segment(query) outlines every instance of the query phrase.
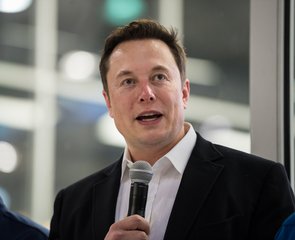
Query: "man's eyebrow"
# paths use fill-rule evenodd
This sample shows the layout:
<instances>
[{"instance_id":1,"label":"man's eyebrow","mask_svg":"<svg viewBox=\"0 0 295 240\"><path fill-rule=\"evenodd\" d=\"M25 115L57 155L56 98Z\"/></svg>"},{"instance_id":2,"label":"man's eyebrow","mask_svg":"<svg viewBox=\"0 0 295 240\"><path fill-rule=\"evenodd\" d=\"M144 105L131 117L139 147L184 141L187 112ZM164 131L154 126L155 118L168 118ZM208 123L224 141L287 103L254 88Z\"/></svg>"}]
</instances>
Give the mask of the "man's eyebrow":
<instances>
[{"instance_id":1,"label":"man's eyebrow","mask_svg":"<svg viewBox=\"0 0 295 240\"><path fill-rule=\"evenodd\" d=\"M154 67L153 66L152 70L155 71L161 70L168 71L168 68L162 65L158 65Z\"/></svg>"},{"instance_id":2,"label":"man's eyebrow","mask_svg":"<svg viewBox=\"0 0 295 240\"><path fill-rule=\"evenodd\" d=\"M133 73L131 71L127 70L123 70L119 72L116 76L117 78L122 77L127 75L131 75Z\"/></svg>"},{"instance_id":3,"label":"man's eyebrow","mask_svg":"<svg viewBox=\"0 0 295 240\"><path fill-rule=\"evenodd\" d=\"M118 78L130 75L134 74L133 73L133 72L129 70L122 70L115 76ZM153 66L152 71L160 71L158 70L164 71L168 71L168 68L162 65L158 65L154 67Z\"/></svg>"}]
</instances>

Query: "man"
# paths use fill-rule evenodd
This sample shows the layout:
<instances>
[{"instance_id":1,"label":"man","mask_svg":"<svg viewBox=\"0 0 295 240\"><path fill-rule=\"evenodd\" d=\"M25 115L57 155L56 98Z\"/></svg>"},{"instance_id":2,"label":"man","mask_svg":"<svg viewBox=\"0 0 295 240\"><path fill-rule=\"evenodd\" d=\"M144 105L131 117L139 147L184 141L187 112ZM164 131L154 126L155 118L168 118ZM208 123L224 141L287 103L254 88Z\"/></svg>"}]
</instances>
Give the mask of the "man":
<instances>
[{"instance_id":1,"label":"man","mask_svg":"<svg viewBox=\"0 0 295 240\"><path fill-rule=\"evenodd\" d=\"M277 233L276 232L275 240L291 240L295 239L295 213L293 213L284 221L282 225L279 229Z\"/></svg>"},{"instance_id":2,"label":"man","mask_svg":"<svg viewBox=\"0 0 295 240\"><path fill-rule=\"evenodd\" d=\"M44 240L48 239L48 230L45 228L39 225L27 218L19 214L9 211L6 207L1 197L0 198L0 239L7 240Z\"/></svg>"},{"instance_id":3,"label":"man","mask_svg":"<svg viewBox=\"0 0 295 240\"><path fill-rule=\"evenodd\" d=\"M185 73L185 54L173 30L169 31L159 24L150 20L139 20L116 30L107 38L100 65L100 71L104 88L103 93L110 115L127 143L124 152L119 160L105 169L82 180L61 191L56 198L54 212L51 224L50 240L78 240L149 239L153 240L170 239L272 239L283 220L295 210L293 193L290 187L283 166L277 163L208 142L195 132L192 125L184 121L184 112L189 100L190 85ZM145 160L151 164L154 172L149 188L145 218L138 215L127 216L130 186L129 166L139 160Z\"/></svg>"}]
</instances>

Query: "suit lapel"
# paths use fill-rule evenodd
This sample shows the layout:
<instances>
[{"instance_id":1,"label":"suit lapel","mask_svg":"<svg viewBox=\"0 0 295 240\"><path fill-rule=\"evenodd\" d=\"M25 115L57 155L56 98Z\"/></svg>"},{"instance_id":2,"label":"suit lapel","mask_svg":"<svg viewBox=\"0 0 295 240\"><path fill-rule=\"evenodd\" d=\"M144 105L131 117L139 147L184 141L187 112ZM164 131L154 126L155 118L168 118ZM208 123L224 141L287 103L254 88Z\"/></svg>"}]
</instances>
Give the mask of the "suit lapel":
<instances>
[{"instance_id":1,"label":"suit lapel","mask_svg":"<svg viewBox=\"0 0 295 240\"><path fill-rule=\"evenodd\" d=\"M195 221L203 204L223 169L223 166L215 163L213 161L221 157L221 154L214 148L212 144L203 139L200 135L198 135L197 142L189 160L181 182L169 220L164 239L186 239L190 229Z\"/></svg>"},{"instance_id":2,"label":"suit lapel","mask_svg":"<svg viewBox=\"0 0 295 240\"><path fill-rule=\"evenodd\" d=\"M96 184L93 189L93 204L94 208L93 215L93 219L94 239L104 239L107 232L108 232L110 225L114 223L115 219L116 202L120 184L121 168L121 161L120 160L106 170L104 175Z\"/></svg>"}]
</instances>

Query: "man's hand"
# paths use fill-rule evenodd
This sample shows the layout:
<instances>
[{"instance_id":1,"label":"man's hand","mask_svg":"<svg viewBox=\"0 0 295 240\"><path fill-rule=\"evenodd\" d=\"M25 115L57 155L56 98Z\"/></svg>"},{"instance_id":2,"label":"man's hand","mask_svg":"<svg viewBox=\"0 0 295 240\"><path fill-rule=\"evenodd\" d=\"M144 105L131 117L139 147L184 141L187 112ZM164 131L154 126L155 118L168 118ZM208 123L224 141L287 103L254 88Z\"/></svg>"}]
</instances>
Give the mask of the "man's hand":
<instances>
[{"instance_id":1,"label":"man's hand","mask_svg":"<svg viewBox=\"0 0 295 240\"><path fill-rule=\"evenodd\" d=\"M138 215L133 215L125 218L111 225L110 229L105 238L105 240L147 240L148 238L149 233L150 229L149 223L142 217Z\"/></svg>"}]
</instances>

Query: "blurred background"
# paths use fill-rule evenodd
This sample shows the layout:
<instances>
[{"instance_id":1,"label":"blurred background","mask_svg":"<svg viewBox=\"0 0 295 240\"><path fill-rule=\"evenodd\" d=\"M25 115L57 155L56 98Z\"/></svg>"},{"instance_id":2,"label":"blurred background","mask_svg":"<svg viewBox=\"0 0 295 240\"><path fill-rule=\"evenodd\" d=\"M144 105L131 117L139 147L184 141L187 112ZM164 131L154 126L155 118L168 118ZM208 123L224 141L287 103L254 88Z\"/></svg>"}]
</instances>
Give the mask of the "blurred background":
<instances>
[{"instance_id":1,"label":"blurred background","mask_svg":"<svg viewBox=\"0 0 295 240\"><path fill-rule=\"evenodd\" d=\"M109 117L101 94L102 88L98 68L100 53L107 35L117 26L124 25L134 19L143 18L156 19L166 26L177 28L188 55L188 77L191 82L191 94L190 105L186 112L186 118L203 136L212 141L251 153L249 96L250 24L250 0L174 0L40 0L0 0L0 193L9 208L27 215L47 227L52 214L54 197L60 189L104 167L121 156L124 141L115 128L113 122Z\"/></svg>"}]
</instances>

